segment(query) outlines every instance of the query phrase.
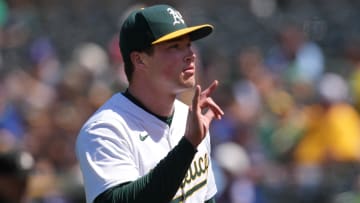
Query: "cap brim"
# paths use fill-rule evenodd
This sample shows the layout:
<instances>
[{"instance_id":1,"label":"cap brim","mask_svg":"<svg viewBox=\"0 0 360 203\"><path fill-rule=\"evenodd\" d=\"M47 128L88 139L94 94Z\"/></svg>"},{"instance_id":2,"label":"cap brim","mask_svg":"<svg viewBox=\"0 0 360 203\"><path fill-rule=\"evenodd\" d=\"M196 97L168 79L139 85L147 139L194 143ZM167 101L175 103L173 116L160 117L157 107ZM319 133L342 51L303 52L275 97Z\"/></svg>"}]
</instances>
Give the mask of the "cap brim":
<instances>
[{"instance_id":1,"label":"cap brim","mask_svg":"<svg viewBox=\"0 0 360 203\"><path fill-rule=\"evenodd\" d=\"M177 38L182 36L185 35L189 34L192 41L200 39L209 35L213 30L213 26L208 24L204 24L202 25L194 26L181 29L171 33L167 34L152 42L152 45L162 42Z\"/></svg>"}]
</instances>

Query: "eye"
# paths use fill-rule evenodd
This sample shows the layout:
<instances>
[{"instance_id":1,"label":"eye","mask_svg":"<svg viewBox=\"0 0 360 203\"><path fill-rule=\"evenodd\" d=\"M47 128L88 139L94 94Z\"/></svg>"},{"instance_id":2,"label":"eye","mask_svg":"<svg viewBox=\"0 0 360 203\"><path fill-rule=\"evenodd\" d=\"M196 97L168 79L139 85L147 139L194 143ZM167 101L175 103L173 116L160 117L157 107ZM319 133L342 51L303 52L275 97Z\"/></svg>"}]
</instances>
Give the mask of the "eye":
<instances>
[{"instance_id":1,"label":"eye","mask_svg":"<svg viewBox=\"0 0 360 203\"><path fill-rule=\"evenodd\" d=\"M169 45L169 49L177 49L181 46L177 43L172 43L174 44Z\"/></svg>"}]
</instances>

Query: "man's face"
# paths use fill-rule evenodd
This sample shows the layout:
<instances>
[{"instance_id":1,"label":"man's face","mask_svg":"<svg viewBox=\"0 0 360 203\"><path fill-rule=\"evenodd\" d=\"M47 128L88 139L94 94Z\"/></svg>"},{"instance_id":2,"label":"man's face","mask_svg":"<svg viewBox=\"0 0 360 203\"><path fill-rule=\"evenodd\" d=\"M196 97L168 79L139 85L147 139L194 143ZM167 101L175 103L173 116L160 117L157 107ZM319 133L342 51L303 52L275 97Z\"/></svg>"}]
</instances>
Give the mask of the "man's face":
<instances>
[{"instance_id":1,"label":"man's face","mask_svg":"<svg viewBox=\"0 0 360 203\"><path fill-rule=\"evenodd\" d=\"M195 83L195 55L191 47L191 41L188 35L154 45L154 50L153 55L147 56L147 60L148 72L150 80L152 80L152 84L155 84L162 89L172 94L176 94L183 91L188 88L194 87Z\"/></svg>"}]
</instances>

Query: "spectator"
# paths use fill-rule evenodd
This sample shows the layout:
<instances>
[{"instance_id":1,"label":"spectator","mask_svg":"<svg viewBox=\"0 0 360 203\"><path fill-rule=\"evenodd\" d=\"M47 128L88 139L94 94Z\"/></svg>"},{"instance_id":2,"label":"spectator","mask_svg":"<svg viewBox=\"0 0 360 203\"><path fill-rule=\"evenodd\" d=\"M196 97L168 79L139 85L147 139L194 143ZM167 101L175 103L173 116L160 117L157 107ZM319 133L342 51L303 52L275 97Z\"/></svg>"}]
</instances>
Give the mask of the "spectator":
<instances>
[{"instance_id":1,"label":"spectator","mask_svg":"<svg viewBox=\"0 0 360 203\"><path fill-rule=\"evenodd\" d=\"M0 202L5 203L26 203L28 199L28 195L27 191L30 174L34 164L34 160L30 154L26 152L21 150L12 149L8 151L1 151L0 154Z\"/></svg>"}]
</instances>

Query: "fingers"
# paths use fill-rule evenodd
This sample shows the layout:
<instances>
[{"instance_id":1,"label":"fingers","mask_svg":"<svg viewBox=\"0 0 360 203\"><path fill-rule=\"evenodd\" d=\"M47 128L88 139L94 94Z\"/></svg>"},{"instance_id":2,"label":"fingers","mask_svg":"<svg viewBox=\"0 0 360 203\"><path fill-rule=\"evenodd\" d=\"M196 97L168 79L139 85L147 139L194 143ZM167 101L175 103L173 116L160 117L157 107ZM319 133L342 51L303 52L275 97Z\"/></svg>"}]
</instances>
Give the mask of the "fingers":
<instances>
[{"instance_id":1,"label":"fingers","mask_svg":"<svg viewBox=\"0 0 360 203\"><path fill-rule=\"evenodd\" d=\"M208 98L207 97L207 102L206 104L210 111L213 112L213 116L217 118L217 119L221 119L221 118L224 114L223 110L212 100L214 99Z\"/></svg>"},{"instance_id":2,"label":"fingers","mask_svg":"<svg viewBox=\"0 0 360 203\"><path fill-rule=\"evenodd\" d=\"M196 87L198 88L196 89L194 99L197 99L197 101L196 105L198 105L201 112L201 109L209 108L209 109L205 115L208 119L212 120L215 116L217 119L221 119L221 118L224 114L224 112L222 110L214 101L210 96L212 92L216 89L218 85L218 81L216 79L209 87L202 92L201 91L198 87L200 88L200 86ZM193 100L193 105L195 105L194 101ZM200 93L200 97L199 95Z\"/></svg>"},{"instance_id":3,"label":"fingers","mask_svg":"<svg viewBox=\"0 0 360 203\"><path fill-rule=\"evenodd\" d=\"M200 94L203 95L207 97L216 89L218 85L218 81L216 80L214 80L212 84Z\"/></svg>"},{"instance_id":4,"label":"fingers","mask_svg":"<svg viewBox=\"0 0 360 203\"><path fill-rule=\"evenodd\" d=\"M190 142L196 147L204 138L209 129L210 124L214 118L220 119L224 113L220 107L216 104L210 96L213 91L215 90L218 85L218 81L215 80L208 88L201 92L201 86L196 84L194 96L192 101L192 105L189 108L189 112L187 126L185 135Z\"/></svg>"},{"instance_id":5,"label":"fingers","mask_svg":"<svg viewBox=\"0 0 360 203\"><path fill-rule=\"evenodd\" d=\"M195 89L195 91L192 103L192 109L196 110L193 108L198 108L200 99L201 88L200 85L197 85Z\"/></svg>"}]
</instances>

